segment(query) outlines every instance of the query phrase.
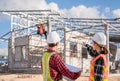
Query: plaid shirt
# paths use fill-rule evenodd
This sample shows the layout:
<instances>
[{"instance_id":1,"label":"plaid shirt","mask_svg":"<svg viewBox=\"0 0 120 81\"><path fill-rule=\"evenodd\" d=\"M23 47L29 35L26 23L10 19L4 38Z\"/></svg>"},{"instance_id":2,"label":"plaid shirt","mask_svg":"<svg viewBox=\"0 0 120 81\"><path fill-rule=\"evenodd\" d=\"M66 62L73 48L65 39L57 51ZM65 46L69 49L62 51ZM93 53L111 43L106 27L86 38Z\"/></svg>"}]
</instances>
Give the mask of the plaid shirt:
<instances>
[{"instance_id":1,"label":"plaid shirt","mask_svg":"<svg viewBox=\"0 0 120 81\"><path fill-rule=\"evenodd\" d=\"M62 59L58 53L53 50L48 49L48 52L54 52L56 53L52 55L50 59L50 63L49 61L50 65L50 74L51 76L54 81L58 81L58 80L62 79L62 75L63 75L73 80L77 79L80 75L80 72L75 72L77 73L69 71L65 65Z\"/></svg>"},{"instance_id":2,"label":"plaid shirt","mask_svg":"<svg viewBox=\"0 0 120 81\"><path fill-rule=\"evenodd\" d=\"M103 81L103 74L104 66L104 62L103 58L99 58L96 62L94 67L95 69L94 70L95 74L94 79L95 77L95 81ZM87 50L91 56L95 58L97 56L100 54L104 54L105 53L101 51L99 54L96 50L93 50L93 47L89 46L91 45L86 44Z\"/></svg>"}]
</instances>

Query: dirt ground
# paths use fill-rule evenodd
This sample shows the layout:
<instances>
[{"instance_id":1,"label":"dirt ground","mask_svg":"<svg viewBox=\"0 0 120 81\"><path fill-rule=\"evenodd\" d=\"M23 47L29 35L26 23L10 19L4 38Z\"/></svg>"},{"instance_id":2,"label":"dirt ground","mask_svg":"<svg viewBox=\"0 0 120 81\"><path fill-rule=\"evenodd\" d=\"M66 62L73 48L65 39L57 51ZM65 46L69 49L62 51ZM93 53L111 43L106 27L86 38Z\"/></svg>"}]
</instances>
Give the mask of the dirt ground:
<instances>
[{"instance_id":1,"label":"dirt ground","mask_svg":"<svg viewBox=\"0 0 120 81\"><path fill-rule=\"evenodd\" d=\"M43 81L42 78L43 77L39 74L0 74L0 81ZM116 76L111 76L109 77L109 81L120 81L120 76L118 76L114 75ZM74 81L88 81L88 77L81 77L76 80ZM64 81L66 81L65 79Z\"/></svg>"}]
</instances>

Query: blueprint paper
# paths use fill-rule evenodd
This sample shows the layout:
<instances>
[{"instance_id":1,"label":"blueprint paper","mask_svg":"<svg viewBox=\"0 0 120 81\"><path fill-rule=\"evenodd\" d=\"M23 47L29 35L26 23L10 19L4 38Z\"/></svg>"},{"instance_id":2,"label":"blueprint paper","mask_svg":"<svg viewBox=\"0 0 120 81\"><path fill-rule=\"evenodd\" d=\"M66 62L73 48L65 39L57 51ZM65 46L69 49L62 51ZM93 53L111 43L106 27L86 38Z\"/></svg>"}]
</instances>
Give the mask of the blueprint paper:
<instances>
[{"instance_id":1,"label":"blueprint paper","mask_svg":"<svg viewBox=\"0 0 120 81\"><path fill-rule=\"evenodd\" d=\"M72 72L80 72L81 70L82 69L77 67L67 64L65 64L68 69Z\"/></svg>"}]
</instances>

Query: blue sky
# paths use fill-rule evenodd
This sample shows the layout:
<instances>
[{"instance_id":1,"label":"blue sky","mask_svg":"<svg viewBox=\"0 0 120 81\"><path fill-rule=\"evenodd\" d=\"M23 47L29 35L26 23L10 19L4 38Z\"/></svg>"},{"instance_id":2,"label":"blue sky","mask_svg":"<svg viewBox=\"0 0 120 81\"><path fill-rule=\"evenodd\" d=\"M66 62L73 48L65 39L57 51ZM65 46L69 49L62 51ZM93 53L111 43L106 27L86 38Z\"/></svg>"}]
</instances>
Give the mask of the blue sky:
<instances>
[{"instance_id":1,"label":"blue sky","mask_svg":"<svg viewBox=\"0 0 120 81\"><path fill-rule=\"evenodd\" d=\"M112 8L113 9L119 8L120 6L119 5L120 1L118 0L46 0L48 3L53 2L57 3L58 4L60 8L71 8L72 6L85 5L89 7L94 6L99 6L103 8L108 7Z\"/></svg>"},{"instance_id":2,"label":"blue sky","mask_svg":"<svg viewBox=\"0 0 120 81\"><path fill-rule=\"evenodd\" d=\"M120 17L120 0L1 0L0 5L0 9L5 9L9 10L14 9L52 9L58 11L59 11L66 16L73 17L84 17L99 18L97 17L102 18L100 17L109 18L113 18ZM10 17L2 17L0 14L0 36L1 36L10 31ZM0 49L5 48L7 48L7 43L3 42L0 42Z\"/></svg>"}]
</instances>

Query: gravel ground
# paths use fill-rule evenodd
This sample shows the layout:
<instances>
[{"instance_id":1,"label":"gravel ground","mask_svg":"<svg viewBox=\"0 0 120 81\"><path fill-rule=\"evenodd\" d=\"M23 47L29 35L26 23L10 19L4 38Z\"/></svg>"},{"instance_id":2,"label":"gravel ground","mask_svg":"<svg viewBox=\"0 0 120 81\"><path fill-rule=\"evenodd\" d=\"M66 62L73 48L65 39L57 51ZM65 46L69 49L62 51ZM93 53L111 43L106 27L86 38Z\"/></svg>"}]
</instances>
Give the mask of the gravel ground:
<instances>
[{"instance_id":1,"label":"gravel ground","mask_svg":"<svg viewBox=\"0 0 120 81\"><path fill-rule=\"evenodd\" d=\"M0 81L43 81L42 78L42 76L38 74L0 74ZM109 76L109 81L120 81L120 75L112 75L114 76ZM76 80L74 81L88 81L88 77L81 77ZM64 81L66 81L65 79Z\"/></svg>"}]
</instances>

